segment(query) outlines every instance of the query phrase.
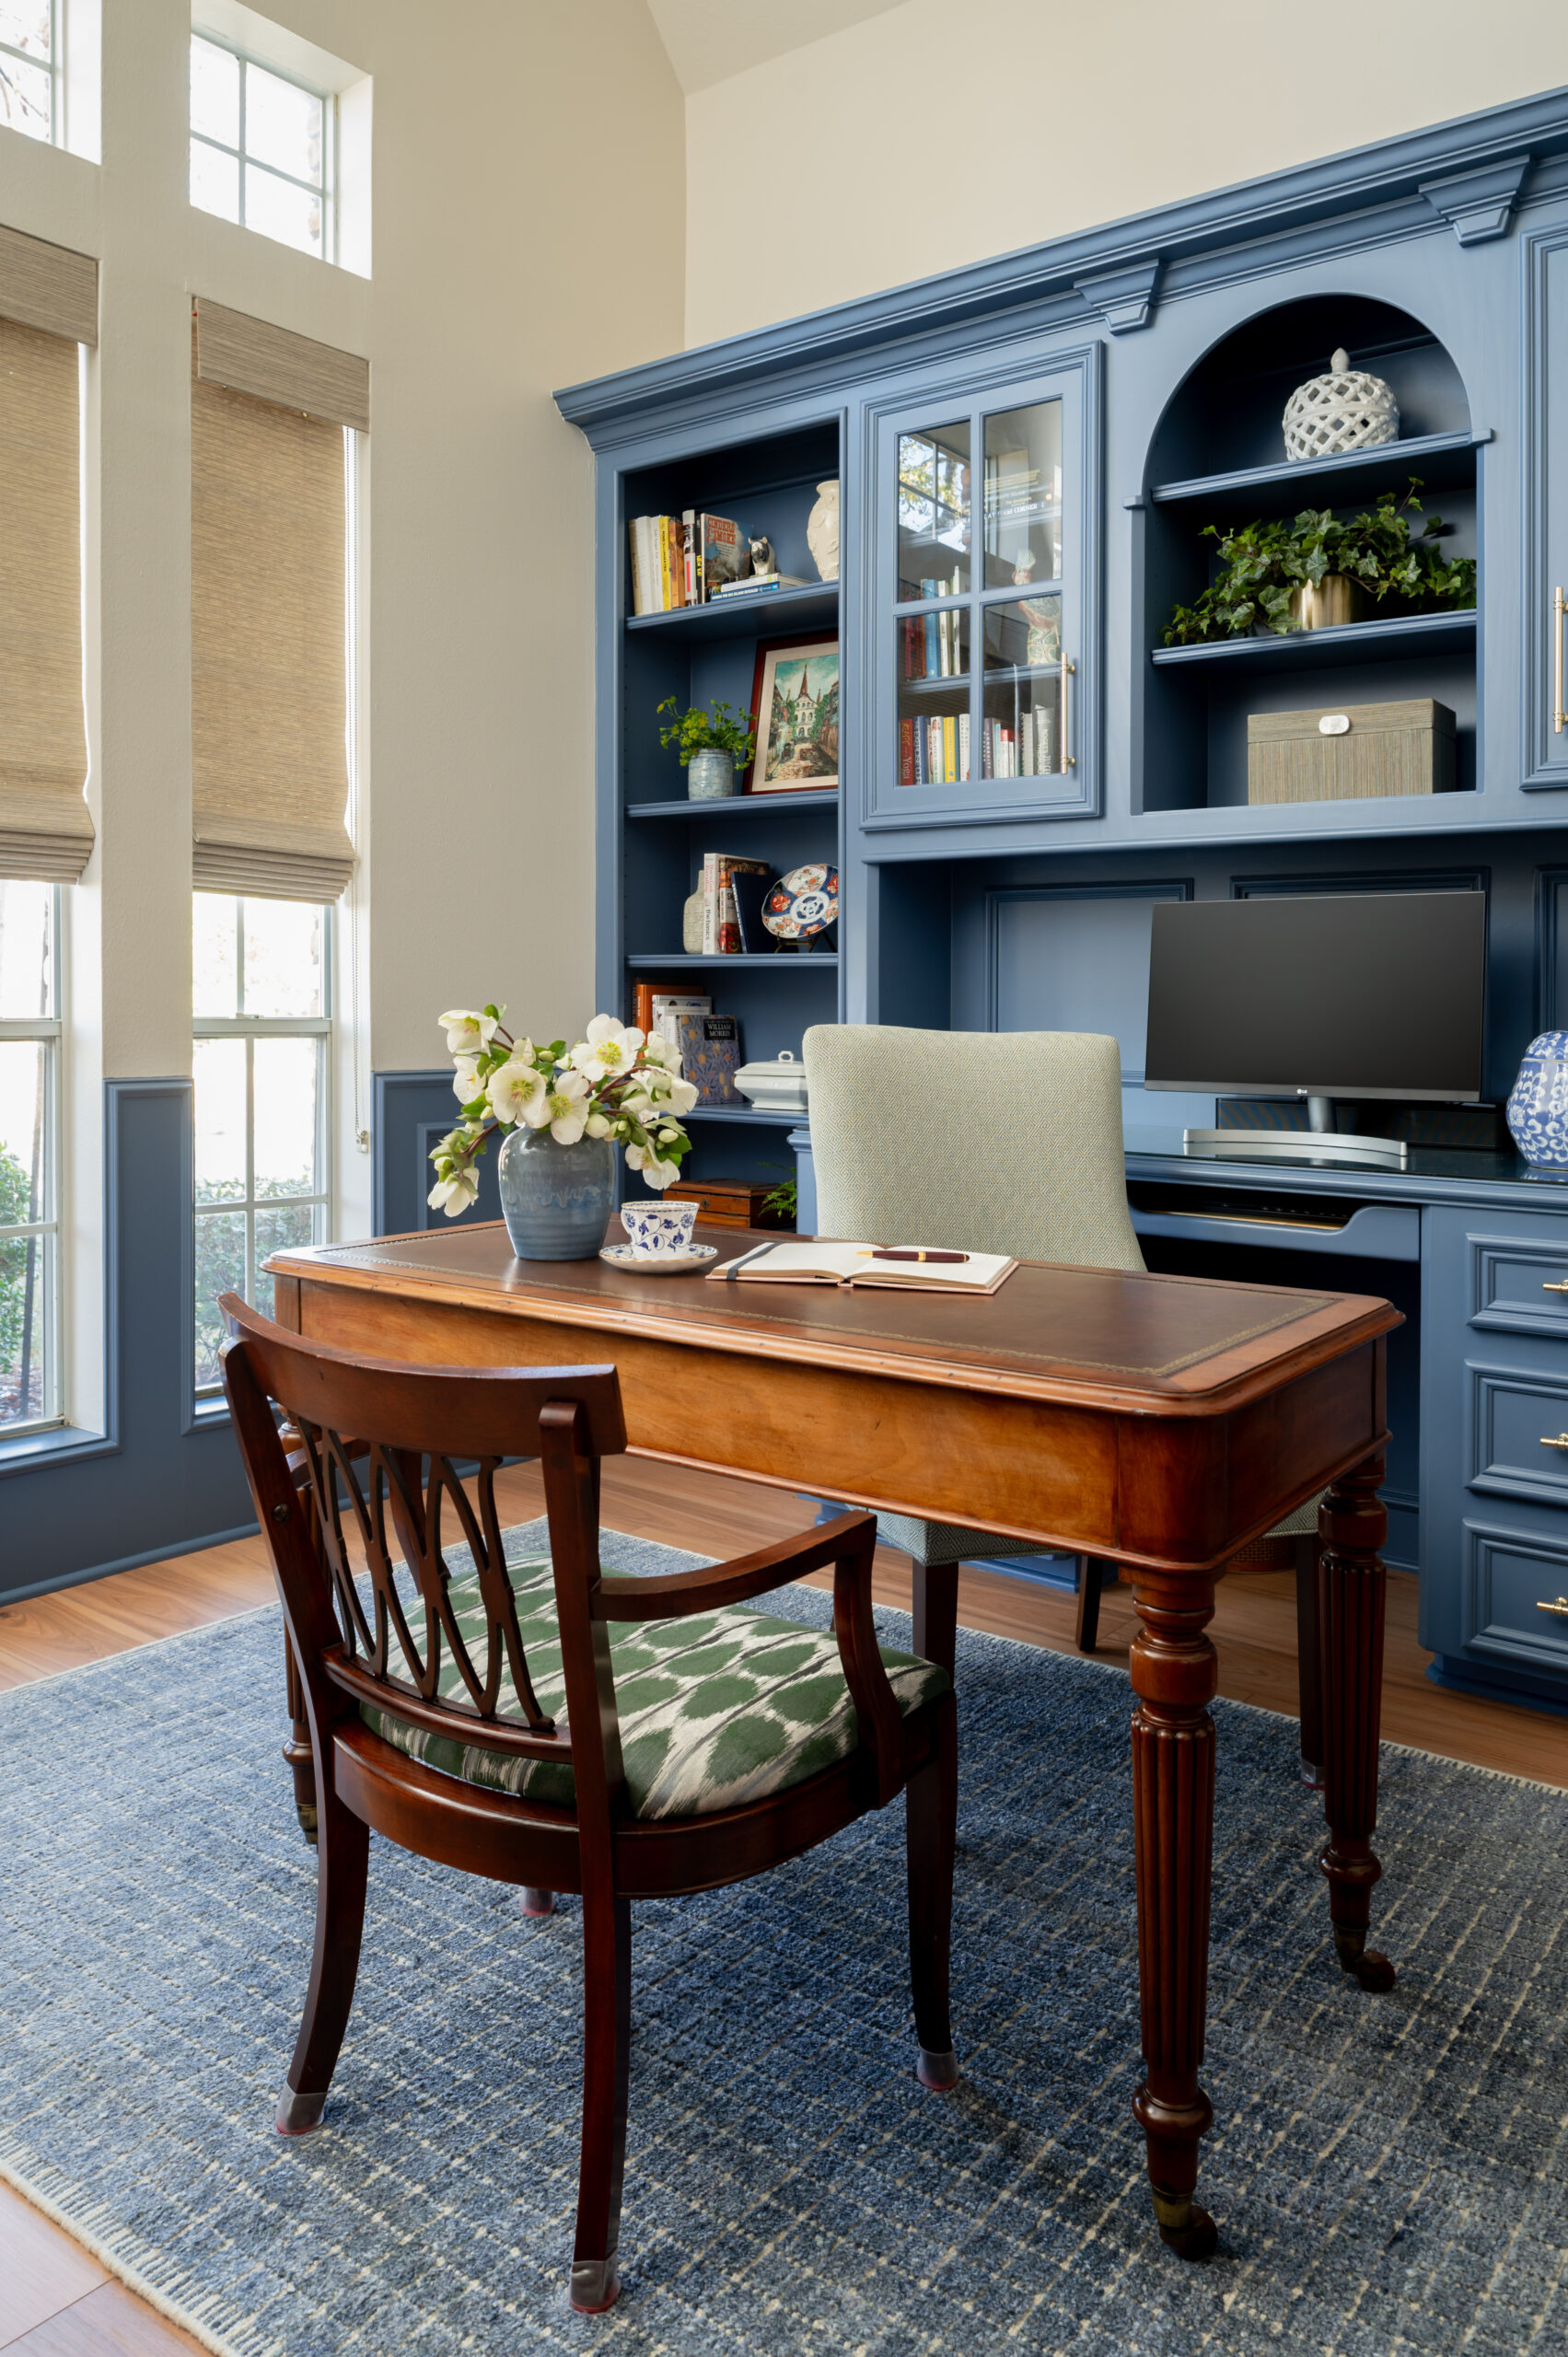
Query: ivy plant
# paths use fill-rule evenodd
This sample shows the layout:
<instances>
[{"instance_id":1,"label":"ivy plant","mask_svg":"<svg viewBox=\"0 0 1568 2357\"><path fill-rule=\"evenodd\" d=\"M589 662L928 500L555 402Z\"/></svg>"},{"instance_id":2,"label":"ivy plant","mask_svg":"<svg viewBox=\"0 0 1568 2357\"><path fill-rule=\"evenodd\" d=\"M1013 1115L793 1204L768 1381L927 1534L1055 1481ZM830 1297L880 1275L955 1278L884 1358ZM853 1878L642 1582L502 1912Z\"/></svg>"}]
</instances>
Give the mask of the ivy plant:
<instances>
[{"instance_id":1,"label":"ivy plant","mask_svg":"<svg viewBox=\"0 0 1568 2357\"><path fill-rule=\"evenodd\" d=\"M1371 507L1345 520L1330 509L1300 511L1293 519L1258 520L1227 531L1211 523L1200 537L1218 542L1220 571L1192 606L1176 605L1164 635L1167 645L1195 644L1265 631L1283 634L1299 626L1291 621L1290 600L1297 589L1339 574L1358 582L1373 601L1413 612L1474 606L1476 588L1476 561L1446 554L1439 542L1454 528L1434 515L1412 535L1410 517L1423 515L1420 479L1412 477L1402 499L1390 488Z\"/></svg>"},{"instance_id":2,"label":"ivy plant","mask_svg":"<svg viewBox=\"0 0 1568 2357\"><path fill-rule=\"evenodd\" d=\"M735 708L720 698L708 709L694 707L679 714L677 700L672 694L656 707L659 714L670 714L669 724L660 730L660 744L678 747L681 767L687 766L695 754L707 749L730 753L742 768L751 760L755 743L755 731L751 714Z\"/></svg>"}]
</instances>

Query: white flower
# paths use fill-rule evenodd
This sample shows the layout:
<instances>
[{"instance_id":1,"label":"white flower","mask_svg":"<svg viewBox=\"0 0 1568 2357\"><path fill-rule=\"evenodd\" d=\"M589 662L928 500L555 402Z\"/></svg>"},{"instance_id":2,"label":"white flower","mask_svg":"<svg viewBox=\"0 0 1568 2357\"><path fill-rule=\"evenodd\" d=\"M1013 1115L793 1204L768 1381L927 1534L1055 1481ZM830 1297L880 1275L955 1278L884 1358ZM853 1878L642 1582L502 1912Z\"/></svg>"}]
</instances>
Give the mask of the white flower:
<instances>
[{"instance_id":1,"label":"white flower","mask_svg":"<svg viewBox=\"0 0 1568 2357\"><path fill-rule=\"evenodd\" d=\"M642 1062L646 1065L666 1068L679 1074L681 1061L679 1053L660 1033L655 1032L647 1036L641 1051Z\"/></svg>"},{"instance_id":2,"label":"white flower","mask_svg":"<svg viewBox=\"0 0 1568 2357\"><path fill-rule=\"evenodd\" d=\"M574 1144L584 1136L589 1116L590 1083L580 1073L569 1070L559 1073L545 1093L541 1118L536 1119L530 1109L528 1116L531 1125L540 1128L547 1120L552 1138L561 1144Z\"/></svg>"},{"instance_id":3,"label":"white flower","mask_svg":"<svg viewBox=\"0 0 1568 2357\"><path fill-rule=\"evenodd\" d=\"M570 1050L569 1063L591 1081L625 1076L633 1070L644 1047L644 1035L640 1029L622 1026L616 1018L603 1014L596 1016L587 1027L587 1039Z\"/></svg>"},{"instance_id":4,"label":"white flower","mask_svg":"<svg viewBox=\"0 0 1568 2357\"><path fill-rule=\"evenodd\" d=\"M603 1139L611 1133L611 1121L601 1112L596 1111L588 1115L586 1124L586 1135L595 1139Z\"/></svg>"},{"instance_id":5,"label":"white flower","mask_svg":"<svg viewBox=\"0 0 1568 2357\"><path fill-rule=\"evenodd\" d=\"M539 1127L546 1116L539 1110L547 1087L545 1076L530 1062L515 1053L491 1074L486 1087L490 1104L498 1120L509 1124L523 1122Z\"/></svg>"},{"instance_id":6,"label":"white flower","mask_svg":"<svg viewBox=\"0 0 1568 2357\"><path fill-rule=\"evenodd\" d=\"M464 1055L458 1058L453 1083L454 1094L460 1104L466 1104L476 1098L482 1092L482 1085L480 1080L477 1061L474 1057Z\"/></svg>"},{"instance_id":7,"label":"white flower","mask_svg":"<svg viewBox=\"0 0 1568 2357\"><path fill-rule=\"evenodd\" d=\"M447 1051L455 1056L474 1054L489 1044L500 1026L500 1016L505 1013L503 1006L495 1016L470 1010L450 1010L440 1016L439 1021L446 1029Z\"/></svg>"},{"instance_id":8,"label":"white flower","mask_svg":"<svg viewBox=\"0 0 1568 2357\"><path fill-rule=\"evenodd\" d=\"M697 1104L699 1091L695 1085L679 1077L674 1077L668 1094L668 1103L673 1115L683 1116Z\"/></svg>"},{"instance_id":9,"label":"white flower","mask_svg":"<svg viewBox=\"0 0 1568 2357\"><path fill-rule=\"evenodd\" d=\"M626 1160L629 1169L642 1172L646 1184L661 1192L676 1180L679 1175L678 1163L660 1159L653 1149L632 1144L626 1148Z\"/></svg>"},{"instance_id":10,"label":"white flower","mask_svg":"<svg viewBox=\"0 0 1568 2357\"><path fill-rule=\"evenodd\" d=\"M478 1179L470 1167L452 1170L449 1176L438 1180L429 1193L428 1202L431 1207L442 1210L448 1218L456 1218L477 1199Z\"/></svg>"}]
</instances>

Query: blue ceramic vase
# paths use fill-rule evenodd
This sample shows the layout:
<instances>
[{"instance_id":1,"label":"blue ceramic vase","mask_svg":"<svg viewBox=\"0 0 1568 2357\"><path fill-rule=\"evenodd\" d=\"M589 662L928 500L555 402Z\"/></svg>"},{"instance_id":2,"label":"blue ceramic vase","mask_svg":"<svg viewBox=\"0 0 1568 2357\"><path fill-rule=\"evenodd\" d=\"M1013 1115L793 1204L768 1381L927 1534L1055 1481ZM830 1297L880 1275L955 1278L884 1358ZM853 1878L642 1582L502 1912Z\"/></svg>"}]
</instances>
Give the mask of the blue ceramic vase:
<instances>
[{"instance_id":1,"label":"blue ceramic vase","mask_svg":"<svg viewBox=\"0 0 1568 2357\"><path fill-rule=\"evenodd\" d=\"M503 1213L516 1257L530 1260L563 1260L594 1257L602 1246L612 1202L614 1172L613 1146L610 1141L586 1138L567 1146L557 1143L548 1130L512 1130L501 1145L496 1170Z\"/></svg>"},{"instance_id":2,"label":"blue ceramic vase","mask_svg":"<svg viewBox=\"0 0 1568 2357\"><path fill-rule=\"evenodd\" d=\"M1522 1156L1531 1167L1568 1173L1568 1031L1553 1030L1537 1036L1527 1050L1506 1107L1506 1123Z\"/></svg>"}]
</instances>

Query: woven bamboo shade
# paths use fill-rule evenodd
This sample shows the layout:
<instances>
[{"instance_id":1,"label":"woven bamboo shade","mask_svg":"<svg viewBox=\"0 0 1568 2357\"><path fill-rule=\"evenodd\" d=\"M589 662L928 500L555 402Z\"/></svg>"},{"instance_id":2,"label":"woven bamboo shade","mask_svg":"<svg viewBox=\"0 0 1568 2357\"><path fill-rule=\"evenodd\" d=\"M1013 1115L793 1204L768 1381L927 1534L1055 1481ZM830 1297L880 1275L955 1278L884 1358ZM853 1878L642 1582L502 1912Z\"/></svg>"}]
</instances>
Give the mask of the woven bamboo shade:
<instances>
[{"instance_id":1,"label":"woven bamboo shade","mask_svg":"<svg viewBox=\"0 0 1568 2357\"><path fill-rule=\"evenodd\" d=\"M0 317L0 450L5 456L4 520L0 534L0 877L72 882L80 877L94 846L94 829L84 796L87 765L82 671L79 467L78 358L76 342Z\"/></svg>"},{"instance_id":2,"label":"woven bamboo shade","mask_svg":"<svg viewBox=\"0 0 1568 2357\"><path fill-rule=\"evenodd\" d=\"M342 426L195 378L192 386L193 880L197 888L280 898L335 900L352 876L355 853L346 828L345 494Z\"/></svg>"}]
</instances>

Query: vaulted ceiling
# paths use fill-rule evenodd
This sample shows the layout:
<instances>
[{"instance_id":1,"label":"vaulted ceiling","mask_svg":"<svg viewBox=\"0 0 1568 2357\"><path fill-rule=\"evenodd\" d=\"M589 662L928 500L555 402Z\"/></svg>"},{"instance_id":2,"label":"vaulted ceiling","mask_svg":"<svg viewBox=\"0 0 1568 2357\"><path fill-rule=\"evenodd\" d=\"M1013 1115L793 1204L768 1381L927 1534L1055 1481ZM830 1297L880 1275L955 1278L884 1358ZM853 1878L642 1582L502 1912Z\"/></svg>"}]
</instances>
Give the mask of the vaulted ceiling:
<instances>
[{"instance_id":1,"label":"vaulted ceiling","mask_svg":"<svg viewBox=\"0 0 1568 2357\"><path fill-rule=\"evenodd\" d=\"M648 0L649 7L684 92L689 96L772 59L900 5L902 0Z\"/></svg>"}]
</instances>

